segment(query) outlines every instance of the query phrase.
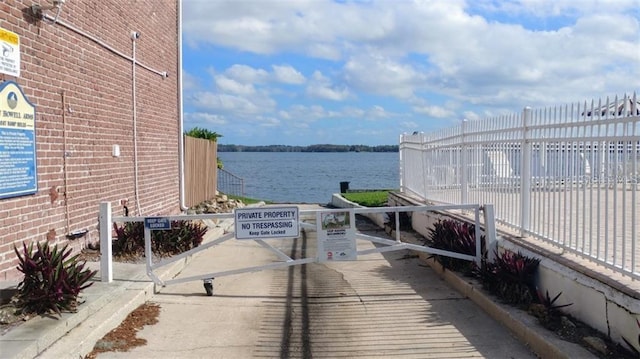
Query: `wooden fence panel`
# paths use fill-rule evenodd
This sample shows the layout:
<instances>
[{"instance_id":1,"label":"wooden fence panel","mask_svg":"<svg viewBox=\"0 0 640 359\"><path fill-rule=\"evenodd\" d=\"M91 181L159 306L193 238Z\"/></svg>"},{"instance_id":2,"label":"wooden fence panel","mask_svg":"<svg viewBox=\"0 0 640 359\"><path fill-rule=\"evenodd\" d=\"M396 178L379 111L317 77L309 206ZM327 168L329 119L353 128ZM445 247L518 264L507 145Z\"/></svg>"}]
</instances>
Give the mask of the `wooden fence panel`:
<instances>
[{"instance_id":1,"label":"wooden fence panel","mask_svg":"<svg viewBox=\"0 0 640 359\"><path fill-rule=\"evenodd\" d=\"M217 187L217 143L212 141L185 136L184 138L185 174L185 204L190 207L198 204L204 201L214 198Z\"/></svg>"}]
</instances>

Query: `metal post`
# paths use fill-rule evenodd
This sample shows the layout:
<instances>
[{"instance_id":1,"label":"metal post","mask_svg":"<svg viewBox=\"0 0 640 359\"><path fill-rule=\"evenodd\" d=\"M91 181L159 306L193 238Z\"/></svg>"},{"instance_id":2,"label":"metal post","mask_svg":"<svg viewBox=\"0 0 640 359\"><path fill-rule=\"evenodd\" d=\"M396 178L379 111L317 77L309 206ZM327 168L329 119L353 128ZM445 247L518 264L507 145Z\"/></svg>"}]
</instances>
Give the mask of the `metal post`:
<instances>
[{"instance_id":1,"label":"metal post","mask_svg":"<svg viewBox=\"0 0 640 359\"><path fill-rule=\"evenodd\" d=\"M487 204L483 206L485 233L486 242L487 260L488 262L493 263L495 260L495 256L497 248L497 236L495 222L495 212L493 204Z\"/></svg>"},{"instance_id":2,"label":"metal post","mask_svg":"<svg viewBox=\"0 0 640 359\"><path fill-rule=\"evenodd\" d=\"M399 184L400 192L403 193L405 192L404 185L405 180L404 175L405 177L404 170L404 163L403 165L404 158L403 153L404 147L403 145L404 137L401 133L400 137L399 144Z\"/></svg>"},{"instance_id":3,"label":"metal post","mask_svg":"<svg viewBox=\"0 0 640 359\"><path fill-rule=\"evenodd\" d=\"M461 199L460 204L467 204L468 198L468 185L467 180L468 176L467 169L467 165L468 161L467 156L467 148L465 136L467 120L465 118L462 122L461 150L460 171Z\"/></svg>"},{"instance_id":4,"label":"metal post","mask_svg":"<svg viewBox=\"0 0 640 359\"><path fill-rule=\"evenodd\" d=\"M101 251L100 264L101 281L107 283L113 282L112 242L111 231L112 225L111 206L111 202L100 202L99 219L100 253Z\"/></svg>"},{"instance_id":5,"label":"metal post","mask_svg":"<svg viewBox=\"0 0 640 359\"><path fill-rule=\"evenodd\" d=\"M429 186L428 185L428 178L427 173L430 176L434 175L432 169L428 169L427 156L427 152L431 156L433 152L427 151L427 147L425 144L426 140L425 136L422 132L420 135L420 141L419 145L418 154L420 156L420 160L422 179L422 183L423 189L421 194L423 199L426 201L428 197Z\"/></svg>"},{"instance_id":6,"label":"metal post","mask_svg":"<svg viewBox=\"0 0 640 359\"><path fill-rule=\"evenodd\" d=\"M474 261L478 268L482 266L482 254L483 256L481 243L480 224L480 208L476 207L474 211L475 219L474 231L476 250L476 255Z\"/></svg>"},{"instance_id":7,"label":"metal post","mask_svg":"<svg viewBox=\"0 0 640 359\"><path fill-rule=\"evenodd\" d=\"M146 266L147 274L151 276L152 268L152 258L151 237L151 230L145 225L144 232L145 252Z\"/></svg>"},{"instance_id":8,"label":"metal post","mask_svg":"<svg viewBox=\"0 0 640 359\"><path fill-rule=\"evenodd\" d=\"M522 137L520 183L521 189L520 193L521 213L521 219L520 227L521 235L524 236L530 229L531 187L531 160L532 146L529 137L529 129L528 127L531 121L531 115L532 111L530 107L525 107L523 111L522 120L522 127L523 139Z\"/></svg>"}]
</instances>

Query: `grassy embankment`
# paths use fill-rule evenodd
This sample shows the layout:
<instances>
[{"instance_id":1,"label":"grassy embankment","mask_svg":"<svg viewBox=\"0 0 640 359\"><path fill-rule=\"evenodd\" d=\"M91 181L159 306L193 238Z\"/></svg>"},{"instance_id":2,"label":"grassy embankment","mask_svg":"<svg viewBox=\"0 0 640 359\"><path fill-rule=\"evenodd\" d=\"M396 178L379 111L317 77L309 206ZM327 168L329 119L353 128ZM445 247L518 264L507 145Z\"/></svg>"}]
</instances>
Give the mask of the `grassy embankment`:
<instances>
[{"instance_id":1,"label":"grassy embankment","mask_svg":"<svg viewBox=\"0 0 640 359\"><path fill-rule=\"evenodd\" d=\"M350 201L361 205L367 207L381 207L386 206L387 202L387 197L390 190L380 190L376 191L365 191L342 193L341 195ZM251 204L260 202L261 200L245 197L230 195L228 195L229 198L239 200L246 204ZM263 201L266 203L271 203L273 202L267 201Z\"/></svg>"},{"instance_id":2,"label":"grassy embankment","mask_svg":"<svg viewBox=\"0 0 640 359\"><path fill-rule=\"evenodd\" d=\"M238 200L245 204L254 204L260 202L264 202L267 204L273 203L269 201L265 201L257 199L246 197L239 196L233 195L228 194L227 197L230 199Z\"/></svg>"},{"instance_id":3,"label":"grassy embankment","mask_svg":"<svg viewBox=\"0 0 640 359\"><path fill-rule=\"evenodd\" d=\"M387 199L389 190L377 190L379 191L352 192L342 193L341 195L345 198L350 201L366 207L383 207L387 205Z\"/></svg>"}]
</instances>

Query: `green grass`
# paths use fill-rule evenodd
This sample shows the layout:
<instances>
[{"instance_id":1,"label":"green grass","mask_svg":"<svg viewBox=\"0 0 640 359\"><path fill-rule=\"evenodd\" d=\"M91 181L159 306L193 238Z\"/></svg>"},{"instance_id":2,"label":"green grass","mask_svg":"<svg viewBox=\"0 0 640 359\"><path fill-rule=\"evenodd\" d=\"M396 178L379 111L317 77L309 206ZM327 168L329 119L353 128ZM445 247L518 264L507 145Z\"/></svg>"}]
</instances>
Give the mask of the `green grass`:
<instances>
[{"instance_id":1,"label":"green grass","mask_svg":"<svg viewBox=\"0 0 640 359\"><path fill-rule=\"evenodd\" d=\"M239 196L226 194L228 198L242 201L245 204L254 204L262 201L268 204L273 202L267 201L265 201L257 199Z\"/></svg>"},{"instance_id":2,"label":"green grass","mask_svg":"<svg viewBox=\"0 0 640 359\"><path fill-rule=\"evenodd\" d=\"M366 207L383 207L387 205L387 199L389 190L380 190L378 191L352 192L342 193L341 195L345 198L350 201Z\"/></svg>"},{"instance_id":3,"label":"green grass","mask_svg":"<svg viewBox=\"0 0 640 359\"><path fill-rule=\"evenodd\" d=\"M343 193L341 195L345 198L350 201L366 207L383 207L387 205L387 201L388 193L392 190L378 190L374 191L363 191ZM232 195L226 195L231 199L241 200L245 204L254 204L263 201L268 204L270 204L274 202L257 199Z\"/></svg>"}]
</instances>

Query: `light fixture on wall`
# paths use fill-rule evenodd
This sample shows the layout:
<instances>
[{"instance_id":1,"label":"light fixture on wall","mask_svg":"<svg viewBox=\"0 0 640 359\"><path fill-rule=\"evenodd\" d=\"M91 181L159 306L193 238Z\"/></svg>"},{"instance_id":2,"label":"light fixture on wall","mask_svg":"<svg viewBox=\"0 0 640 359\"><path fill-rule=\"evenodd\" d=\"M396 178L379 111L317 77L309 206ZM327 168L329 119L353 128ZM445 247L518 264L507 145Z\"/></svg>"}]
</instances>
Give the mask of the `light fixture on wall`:
<instances>
[{"instance_id":1,"label":"light fixture on wall","mask_svg":"<svg viewBox=\"0 0 640 359\"><path fill-rule=\"evenodd\" d=\"M66 1L67 0L52 0L52 4L50 5L41 5L35 4L31 6L31 9L32 15L36 17L41 19L44 17L43 14L44 11L57 9L56 20L58 16L62 6Z\"/></svg>"}]
</instances>

